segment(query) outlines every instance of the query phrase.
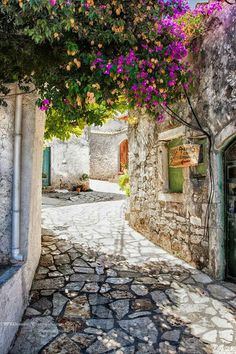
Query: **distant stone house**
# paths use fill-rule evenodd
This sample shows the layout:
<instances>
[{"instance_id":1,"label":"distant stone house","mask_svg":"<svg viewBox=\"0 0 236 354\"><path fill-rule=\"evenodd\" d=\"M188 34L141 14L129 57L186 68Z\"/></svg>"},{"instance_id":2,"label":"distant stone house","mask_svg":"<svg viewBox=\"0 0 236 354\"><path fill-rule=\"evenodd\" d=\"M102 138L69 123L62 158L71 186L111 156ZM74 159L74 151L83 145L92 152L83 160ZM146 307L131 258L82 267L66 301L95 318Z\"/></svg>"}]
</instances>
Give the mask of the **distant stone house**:
<instances>
[{"instance_id":1,"label":"distant stone house","mask_svg":"<svg viewBox=\"0 0 236 354\"><path fill-rule=\"evenodd\" d=\"M89 145L88 130L86 129L81 137L72 136L68 141L63 141L54 138L51 142L45 144L48 146L44 148L43 164L43 186L52 186L57 188L70 187L74 184L78 183L79 180L82 175L85 174L89 175Z\"/></svg>"},{"instance_id":2,"label":"distant stone house","mask_svg":"<svg viewBox=\"0 0 236 354\"><path fill-rule=\"evenodd\" d=\"M236 61L235 20L236 6L228 6L219 14L212 18L207 34L194 45L200 48L199 53L190 58L197 81L193 92L190 96L190 101L201 126L211 135L212 150L209 156L209 142L206 136L201 130L192 130L167 117L166 122L162 124L157 124L154 119L144 114L140 116L139 122L129 128L129 170L131 178L131 191L129 220L131 225L157 244L197 267L206 271L215 277L221 279L225 278L236 281ZM199 145L200 153L197 165L190 167L173 167L171 158L174 150L176 159L177 149L182 149L184 144L190 145ZM174 106L183 119L199 128L199 124L193 115L187 100Z\"/></svg>"},{"instance_id":3,"label":"distant stone house","mask_svg":"<svg viewBox=\"0 0 236 354\"><path fill-rule=\"evenodd\" d=\"M118 119L108 121L103 127L96 127L86 128L81 137L72 136L68 141L62 141L58 139L53 139L52 142L47 143L47 147L44 149L43 170L43 186L50 185L57 188L64 187L69 187L77 184L81 176L85 174L94 179L109 180L115 180L122 171L128 162L128 156L127 123Z\"/></svg>"},{"instance_id":4,"label":"distant stone house","mask_svg":"<svg viewBox=\"0 0 236 354\"><path fill-rule=\"evenodd\" d=\"M118 175L123 172L123 171L128 164L128 140L127 136L128 130L128 125L124 121L116 119L117 120L111 120L107 123L100 127L92 127L91 129L89 145L90 147L90 177L94 179L109 180L116 180Z\"/></svg>"}]
</instances>

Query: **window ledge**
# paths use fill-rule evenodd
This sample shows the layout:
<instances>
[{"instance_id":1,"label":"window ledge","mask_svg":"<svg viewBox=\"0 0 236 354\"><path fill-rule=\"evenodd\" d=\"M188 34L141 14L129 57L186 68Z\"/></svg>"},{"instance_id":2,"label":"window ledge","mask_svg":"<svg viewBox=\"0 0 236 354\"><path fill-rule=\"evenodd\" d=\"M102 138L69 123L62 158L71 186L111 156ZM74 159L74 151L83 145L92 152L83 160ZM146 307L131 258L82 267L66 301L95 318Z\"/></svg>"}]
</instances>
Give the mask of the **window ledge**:
<instances>
[{"instance_id":1,"label":"window ledge","mask_svg":"<svg viewBox=\"0 0 236 354\"><path fill-rule=\"evenodd\" d=\"M159 133L158 138L161 141L167 141L171 140L176 139L185 135L186 129L186 127L185 126L181 126L176 128L170 129L161 133Z\"/></svg>"},{"instance_id":2,"label":"window ledge","mask_svg":"<svg viewBox=\"0 0 236 354\"><path fill-rule=\"evenodd\" d=\"M184 197L183 193L177 193L163 192L159 192L158 195L158 200L161 201L169 202L184 203Z\"/></svg>"}]
</instances>

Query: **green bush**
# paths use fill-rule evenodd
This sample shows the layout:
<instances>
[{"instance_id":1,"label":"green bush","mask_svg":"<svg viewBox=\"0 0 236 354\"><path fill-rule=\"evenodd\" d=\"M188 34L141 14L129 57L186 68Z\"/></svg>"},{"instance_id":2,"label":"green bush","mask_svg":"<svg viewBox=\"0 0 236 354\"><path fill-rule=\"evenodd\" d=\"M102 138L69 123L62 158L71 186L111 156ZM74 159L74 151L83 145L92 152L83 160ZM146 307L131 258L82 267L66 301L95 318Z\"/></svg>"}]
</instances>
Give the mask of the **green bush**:
<instances>
[{"instance_id":1,"label":"green bush","mask_svg":"<svg viewBox=\"0 0 236 354\"><path fill-rule=\"evenodd\" d=\"M130 196L130 178L128 174L129 173L127 173L123 174L123 175L119 177L119 181L118 183L121 190L124 191L127 196Z\"/></svg>"},{"instance_id":2,"label":"green bush","mask_svg":"<svg viewBox=\"0 0 236 354\"><path fill-rule=\"evenodd\" d=\"M81 181L88 181L89 180L89 176L87 174L83 174L80 178Z\"/></svg>"}]
</instances>

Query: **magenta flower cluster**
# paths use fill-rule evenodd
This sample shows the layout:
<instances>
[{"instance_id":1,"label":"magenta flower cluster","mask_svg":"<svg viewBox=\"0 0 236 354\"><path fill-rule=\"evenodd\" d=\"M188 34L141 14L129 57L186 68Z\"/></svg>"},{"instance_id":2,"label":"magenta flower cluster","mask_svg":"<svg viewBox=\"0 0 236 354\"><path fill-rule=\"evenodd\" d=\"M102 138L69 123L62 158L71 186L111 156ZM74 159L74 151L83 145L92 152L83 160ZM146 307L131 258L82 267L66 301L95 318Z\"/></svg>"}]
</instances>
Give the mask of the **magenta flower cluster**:
<instances>
[{"instance_id":1,"label":"magenta flower cluster","mask_svg":"<svg viewBox=\"0 0 236 354\"><path fill-rule=\"evenodd\" d=\"M183 77L185 70L185 65L182 63L187 54L187 50L185 42L185 36L180 27L170 19L164 19L157 25L157 37L161 40L150 43L143 41L137 50L130 50L126 55L122 55L112 60L107 59L101 52L98 52L96 58L91 65L108 77L113 81L117 81L118 86L125 87L127 96L137 107L145 107L149 110L156 112L161 104L166 105L174 94L176 86Z\"/></svg>"},{"instance_id":2,"label":"magenta flower cluster","mask_svg":"<svg viewBox=\"0 0 236 354\"><path fill-rule=\"evenodd\" d=\"M168 105L175 97L179 87L184 87L187 89L191 81L191 74L188 69L188 64L183 62L186 57L189 43L183 28L183 24L177 20L183 15L190 12L195 16L202 15L207 16L211 15L214 11L223 9L219 0L209 4L199 5L195 10L191 11L186 0L156 0L159 13L150 11L144 11L142 21L145 25L140 25L143 30L140 35L138 43L136 47L128 49L122 54L116 57L108 57L101 51L97 52L96 56L90 64L91 68L99 74L103 74L103 81L107 80L114 89L113 91L120 91L125 93L131 103L138 107L144 107L156 114L160 109L160 107ZM99 1L96 6L96 1L91 3L99 11L100 17L105 19L109 14L110 4L106 5L106 0L102 6ZM47 99L42 101L41 110L48 110L50 103ZM67 0L64 4L78 5L79 0ZM81 3L87 10L91 6L89 1L81 1ZM156 121L161 122L164 118L164 114L159 114ZM51 6L57 5L57 0L48 0ZM142 0L145 8L145 0Z\"/></svg>"},{"instance_id":3,"label":"magenta flower cluster","mask_svg":"<svg viewBox=\"0 0 236 354\"><path fill-rule=\"evenodd\" d=\"M213 14L213 12L217 11L221 11L222 9L222 4L219 0L210 3L204 4L200 4L197 8L192 11L193 15L199 15L197 14L207 15L209 16Z\"/></svg>"},{"instance_id":4,"label":"magenta flower cluster","mask_svg":"<svg viewBox=\"0 0 236 354\"><path fill-rule=\"evenodd\" d=\"M50 101L47 99L43 99L45 100L42 100L40 107L39 107L41 111L47 111L49 109L50 105Z\"/></svg>"},{"instance_id":5,"label":"magenta flower cluster","mask_svg":"<svg viewBox=\"0 0 236 354\"><path fill-rule=\"evenodd\" d=\"M55 6L57 4L57 0L49 0L49 4L52 6ZM72 3L72 1L71 0L67 0L63 3L66 5L71 5Z\"/></svg>"}]
</instances>

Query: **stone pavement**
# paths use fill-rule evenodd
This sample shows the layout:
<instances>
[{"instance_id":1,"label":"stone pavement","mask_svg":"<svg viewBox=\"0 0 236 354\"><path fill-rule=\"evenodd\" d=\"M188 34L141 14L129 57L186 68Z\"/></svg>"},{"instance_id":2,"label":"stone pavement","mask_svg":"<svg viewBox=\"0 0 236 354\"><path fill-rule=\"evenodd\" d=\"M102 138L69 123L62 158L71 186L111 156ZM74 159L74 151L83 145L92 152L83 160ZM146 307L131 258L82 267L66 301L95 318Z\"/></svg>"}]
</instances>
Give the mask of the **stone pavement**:
<instances>
[{"instance_id":1,"label":"stone pavement","mask_svg":"<svg viewBox=\"0 0 236 354\"><path fill-rule=\"evenodd\" d=\"M32 288L30 302L24 315L21 327L11 354L29 354L40 353L44 354L65 353L72 354L81 353L96 354L103 353L114 354L151 353L169 354L236 353L236 284L217 282L161 249L130 228L124 219L125 201L115 201L56 208L48 208L43 211L43 247L41 261Z\"/></svg>"},{"instance_id":2,"label":"stone pavement","mask_svg":"<svg viewBox=\"0 0 236 354\"><path fill-rule=\"evenodd\" d=\"M69 192L64 193L60 192L52 192L44 193L42 197L42 204L44 208L56 207L69 206L78 204L82 204L95 203L108 201L123 200L127 198L124 195L115 193L102 192L98 191L79 192Z\"/></svg>"}]
</instances>

